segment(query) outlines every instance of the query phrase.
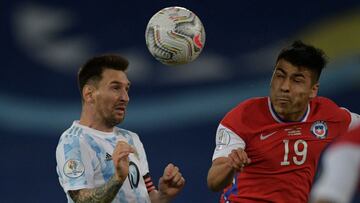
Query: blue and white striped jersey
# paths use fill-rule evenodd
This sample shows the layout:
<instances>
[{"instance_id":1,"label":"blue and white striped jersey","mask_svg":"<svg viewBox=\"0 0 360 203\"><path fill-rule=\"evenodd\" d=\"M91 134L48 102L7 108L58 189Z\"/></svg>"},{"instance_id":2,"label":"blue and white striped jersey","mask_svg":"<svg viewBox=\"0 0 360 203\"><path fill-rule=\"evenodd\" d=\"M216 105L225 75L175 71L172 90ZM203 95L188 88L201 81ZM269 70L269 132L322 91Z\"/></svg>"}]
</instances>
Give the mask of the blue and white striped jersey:
<instances>
[{"instance_id":1,"label":"blue and white striped jersey","mask_svg":"<svg viewBox=\"0 0 360 203\"><path fill-rule=\"evenodd\" d=\"M73 202L68 193L69 190L77 190L85 188L96 188L106 183L114 174L114 168L111 156L118 141L125 141L137 151L129 155L129 174L118 193L113 202L116 203L150 203L150 199L144 181L143 176L149 173L147 160L144 148L137 134L130 131L115 127L113 132L103 132L81 125L78 121L74 121L71 127L64 132L61 136L56 151L57 166L56 169L59 177L59 181L65 192L69 203Z\"/></svg>"}]
</instances>

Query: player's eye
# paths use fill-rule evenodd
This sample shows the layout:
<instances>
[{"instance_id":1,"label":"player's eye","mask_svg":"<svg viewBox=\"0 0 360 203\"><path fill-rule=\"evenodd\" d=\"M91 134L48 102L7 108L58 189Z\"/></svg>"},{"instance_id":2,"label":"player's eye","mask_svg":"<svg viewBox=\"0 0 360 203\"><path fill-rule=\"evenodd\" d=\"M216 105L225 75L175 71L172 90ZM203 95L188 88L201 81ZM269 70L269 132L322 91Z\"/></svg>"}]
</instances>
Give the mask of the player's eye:
<instances>
[{"instance_id":1,"label":"player's eye","mask_svg":"<svg viewBox=\"0 0 360 203\"><path fill-rule=\"evenodd\" d=\"M111 89L115 91L119 91L121 89L120 86L112 86Z\"/></svg>"},{"instance_id":2,"label":"player's eye","mask_svg":"<svg viewBox=\"0 0 360 203\"><path fill-rule=\"evenodd\" d=\"M304 79L302 78L294 78L294 82L299 83L304 83Z\"/></svg>"},{"instance_id":3,"label":"player's eye","mask_svg":"<svg viewBox=\"0 0 360 203\"><path fill-rule=\"evenodd\" d=\"M275 76L279 78L284 78L286 76L284 74L280 73L276 73Z\"/></svg>"}]
</instances>

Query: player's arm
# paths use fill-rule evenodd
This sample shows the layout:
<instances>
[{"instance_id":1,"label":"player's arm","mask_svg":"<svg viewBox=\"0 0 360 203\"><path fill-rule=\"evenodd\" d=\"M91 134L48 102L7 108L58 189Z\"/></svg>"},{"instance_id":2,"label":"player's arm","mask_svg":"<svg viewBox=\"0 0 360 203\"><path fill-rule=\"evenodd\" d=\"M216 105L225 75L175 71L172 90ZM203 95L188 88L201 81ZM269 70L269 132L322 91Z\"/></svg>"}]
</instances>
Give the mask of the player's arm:
<instances>
[{"instance_id":1,"label":"player's arm","mask_svg":"<svg viewBox=\"0 0 360 203\"><path fill-rule=\"evenodd\" d=\"M69 194L73 201L77 203L85 203L111 202L115 197L121 187L123 183L123 181L117 179L114 175L108 182L101 186L97 188L89 189L85 189L68 191Z\"/></svg>"},{"instance_id":2,"label":"player's arm","mask_svg":"<svg viewBox=\"0 0 360 203\"><path fill-rule=\"evenodd\" d=\"M181 191L185 184L185 180L180 172L178 167L173 165L174 164L168 164L166 168L164 169L164 173L162 177L160 178L159 183L158 190L152 190L149 194L152 203L168 203Z\"/></svg>"},{"instance_id":3,"label":"player's arm","mask_svg":"<svg viewBox=\"0 0 360 203\"><path fill-rule=\"evenodd\" d=\"M115 174L103 185L99 187L90 189L70 190L68 192L73 201L77 203L89 202L93 203L98 202L105 203L112 202L121 187L127 176L129 171L129 160L128 158L129 154L135 152L133 148L124 141L119 141L114 150L112 157L115 169Z\"/></svg>"},{"instance_id":4,"label":"player's arm","mask_svg":"<svg viewBox=\"0 0 360 203\"><path fill-rule=\"evenodd\" d=\"M213 191L219 191L221 190L231 183L234 177L236 172L240 172L242 171L244 166L248 165L251 162L246 153L243 149L239 148L240 149L236 149L232 150L228 157L222 157L216 158L213 162L211 167L209 170L207 179L208 187Z\"/></svg>"},{"instance_id":5,"label":"player's arm","mask_svg":"<svg viewBox=\"0 0 360 203\"><path fill-rule=\"evenodd\" d=\"M235 173L242 170L244 166L250 163L250 160L247 156L246 152L244 151L245 147L245 143L243 139L238 135L228 128L220 124L217 130L216 137L216 147L214 152L212 165L209 170L207 179L208 187L214 191L218 191L222 189L231 183L234 177Z\"/></svg>"}]
</instances>

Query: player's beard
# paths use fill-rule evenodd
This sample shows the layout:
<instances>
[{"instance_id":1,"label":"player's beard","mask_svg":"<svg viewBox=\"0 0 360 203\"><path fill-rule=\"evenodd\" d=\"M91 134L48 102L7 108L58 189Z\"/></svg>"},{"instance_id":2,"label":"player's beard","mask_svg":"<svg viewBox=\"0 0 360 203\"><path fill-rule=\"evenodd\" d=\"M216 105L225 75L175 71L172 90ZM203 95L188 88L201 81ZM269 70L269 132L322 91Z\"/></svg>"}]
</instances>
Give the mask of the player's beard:
<instances>
[{"instance_id":1,"label":"player's beard","mask_svg":"<svg viewBox=\"0 0 360 203\"><path fill-rule=\"evenodd\" d=\"M106 118L105 119L105 124L109 127L113 127L119 124L124 120L125 116L125 111L123 116L119 116L115 114L117 113L113 112Z\"/></svg>"},{"instance_id":2,"label":"player's beard","mask_svg":"<svg viewBox=\"0 0 360 203\"><path fill-rule=\"evenodd\" d=\"M123 115L118 115L118 111L117 113L116 108L107 108L109 109L105 109L101 112L100 113L102 116L102 121L105 126L109 128L111 128L119 124L124 120L125 116L125 109L122 114Z\"/></svg>"},{"instance_id":3,"label":"player's beard","mask_svg":"<svg viewBox=\"0 0 360 203\"><path fill-rule=\"evenodd\" d=\"M302 112L306 109L307 105L303 104L303 103L292 100L287 101L289 102L282 102L284 103L278 102L278 103L274 105L275 112L281 117L285 117L281 119L283 119L291 121L297 121L292 119L298 117L300 117L301 118L305 112Z\"/></svg>"}]
</instances>

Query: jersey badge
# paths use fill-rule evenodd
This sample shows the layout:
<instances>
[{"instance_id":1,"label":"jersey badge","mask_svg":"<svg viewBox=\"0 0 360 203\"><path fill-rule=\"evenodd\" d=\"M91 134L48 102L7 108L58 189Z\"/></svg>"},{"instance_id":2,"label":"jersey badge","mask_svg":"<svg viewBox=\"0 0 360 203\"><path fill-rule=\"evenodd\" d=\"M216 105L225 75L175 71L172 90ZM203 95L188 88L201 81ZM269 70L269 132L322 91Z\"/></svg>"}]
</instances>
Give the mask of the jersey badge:
<instances>
[{"instance_id":1,"label":"jersey badge","mask_svg":"<svg viewBox=\"0 0 360 203\"><path fill-rule=\"evenodd\" d=\"M83 174L85 170L84 166L81 161L72 159L71 159L67 161L66 162L63 168L63 171L66 176L70 178L75 178L79 177Z\"/></svg>"},{"instance_id":2,"label":"jersey badge","mask_svg":"<svg viewBox=\"0 0 360 203\"><path fill-rule=\"evenodd\" d=\"M216 150L220 150L226 146L230 143L230 135L228 131L224 128L220 129L219 129L218 133L217 131L216 142Z\"/></svg>"},{"instance_id":3,"label":"jersey badge","mask_svg":"<svg viewBox=\"0 0 360 203\"><path fill-rule=\"evenodd\" d=\"M311 131L313 135L315 135L316 138L321 139L325 139L327 135L328 131L328 129L327 125L325 121L316 121L316 123L315 121L311 127Z\"/></svg>"}]
</instances>

